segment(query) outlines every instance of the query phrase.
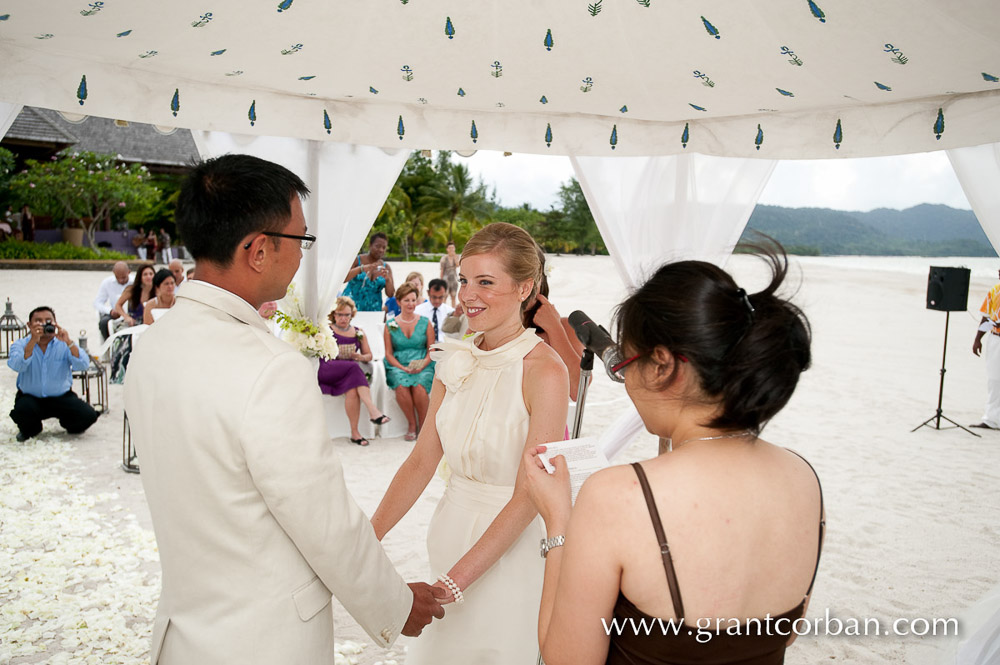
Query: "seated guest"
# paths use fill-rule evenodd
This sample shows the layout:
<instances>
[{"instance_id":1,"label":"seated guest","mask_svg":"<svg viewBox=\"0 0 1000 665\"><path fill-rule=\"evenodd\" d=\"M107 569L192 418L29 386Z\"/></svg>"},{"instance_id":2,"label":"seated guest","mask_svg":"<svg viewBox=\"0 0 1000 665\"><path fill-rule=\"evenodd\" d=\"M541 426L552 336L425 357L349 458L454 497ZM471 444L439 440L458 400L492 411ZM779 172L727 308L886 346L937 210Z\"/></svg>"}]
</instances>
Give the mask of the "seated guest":
<instances>
[{"instance_id":1,"label":"seated guest","mask_svg":"<svg viewBox=\"0 0 1000 665\"><path fill-rule=\"evenodd\" d=\"M131 327L142 324L144 320L145 303L153 297L153 280L155 273L152 265L144 265L137 273L131 285L125 288L116 304L115 309L121 318L122 325ZM119 384L123 383L133 343L132 335L119 335L114 339L111 349L111 367L109 379L110 383Z\"/></svg>"},{"instance_id":2,"label":"seated guest","mask_svg":"<svg viewBox=\"0 0 1000 665\"><path fill-rule=\"evenodd\" d=\"M817 569L825 528L822 494L815 471L799 454L760 439L761 428L786 405L810 359L810 331L803 312L775 293L787 274L787 258L779 247L760 249L771 268L771 283L759 293L748 294L722 268L696 260L665 265L620 305L615 316L619 347L625 359L613 367L649 432L672 441L670 448L651 460L601 470L586 480L572 508L566 458L554 457L555 474L548 475L536 455L544 446L526 450L521 462L529 494L545 522L548 538L542 541L545 572L538 629L541 654L548 665L596 663L692 663L778 665L795 636L789 628L805 615ZM659 620L684 629L674 632L579 630L580 626L656 624Z\"/></svg>"},{"instance_id":3,"label":"seated guest","mask_svg":"<svg viewBox=\"0 0 1000 665\"><path fill-rule=\"evenodd\" d=\"M405 440L414 441L426 416L434 375L434 365L429 354L429 348L434 339L434 331L429 320L415 314L418 292L412 284L407 281L396 290L397 298L402 311L400 315L389 321L384 331L386 381L389 387L395 391L397 402L407 418L408 428Z\"/></svg>"},{"instance_id":4,"label":"seated guest","mask_svg":"<svg viewBox=\"0 0 1000 665\"><path fill-rule=\"evenodd\" d=\"M99 329L103 339L106 340L110 334L109 327L110 322L120 316L114 309L123 291L128 283L129 275L129 269L125 262L120 261L115 263L111 275L103 280L93 304L99 315Z\"/></svg>"},{"instance_id":5,"label":"seated guest","mask_svg":"<svg viewBox=\"0 0 1000 665\"><path fill-rule=\"evenodd\" d=\"M345 395L345 408L351 427L350 442L366 447L370 443L361 435L358 427L361 401L366 405L372 423L379 425L389 422L390 418L382 413L375 405L372 399L368 381L359 363L370 363L373 357L364 332L350 323L358 311L352 299L346 296L339 296L330 318L332 331L340 349L339 358L332 360L320 360L318 379L322 393L328 395Z\"/></svg>"},{"instance_id":6,"label":"seated guest","mask_svg":"<svg viewBox=\"0 0 1000 665\"><path fill-rule=\"evenodd\" d=\"M193 268L189 268L186 272L186 279L189 281L195 279L195 267L191 267Z\"/></svg>"},{"instance_id":7,"label":"seated guest","mask_svg":"<svg viewBox=\"0 0 1000 665\"><path fill-rule=\"evenodd\" d=\"M435 278L428 283L428 299L416 307L415 313L428 319L431 323L435 333L435 341L441 341L444 337L443 322L455 309L445 302L448 295L448 286L446 280Z\"/></svg>"},{"instance_id":8,"label":"seated guest","mask_svg":"<svg viewBox=\"0 0 1000 665\"><path fill-rule=\"evenodd\" d=\"M144 303L153 297L153 280L155 273L154 268L150 265L145 265L140 268L131 284L125 287L115 305L114 310L127 326L134 326L143 322Z\"/></svg>"},{"instance_id":9,"label":"seated guest","mask_svg":"<svg viewBox=\"0 0 1000 665\"><path fill-rule=\"evenodd\" d=\"M384 260L388 245L387 236L380 231L372 235L369 242L369 252L357 256L356 263L348 272L343 281L347 284L343 294L352 297L360 311L383 311L382 290L389 298L396 293L391 269Z\"/></svg>"},{"instance_id":10,"label":"seated guest","mask_svg":"<svg viewBox=\"0 0 1000 665\"><path fill-rule=\"evenodd\" d=\"M390 297L384 303L383 310L386 314L386 318L391 318L400 314L400 308L396 297ZM412 284L417 290L418 298L423 291L423 278L420 273L415 271L408 274L405 281Z\"/></svg>"},{"instance_id":11,"label":"seated guest","mask_svg":"<svg viewBox=\"0 0 1000 665\"><path fill-rule=\"evenodd\" d=\"M42 420L58 417L60 425L72 434L82 433L96 421L99 414L72 391L73 371L87 370L91 359L78 348L65 329L57 325L55 315L51 308L43 306L35 309L29 314L29 336L12 342L9 351L8 366L18 373L16 382L17 390L10 416L18 428L17 441L23 441L42 432Z\"/></svg>"},{"instance_id":12,"label":"seated guest","mask_svg":"<svg viewBox=\"0 0 1000 665\"><path fill-rule=\"evenodd\" d=\"M174 277L175 289L179 289L182 283L185 279L185 273L182 262L178 259L173 259L169 262L167 267Z\"/></svg>"},{"instance_id":13,"label":"seated guest","mask_svg":"<svg viewBox=\"0 0 1000 665\"><path fill-rule=\"evenodd\" d=\"M172 271L167 269L160 269L153 277L153 288L154 296L144 304L143 323L148 325L153 323L164 311L170 309L176 303L175 292L176 285Z\"/></svg>"}]
</instances>

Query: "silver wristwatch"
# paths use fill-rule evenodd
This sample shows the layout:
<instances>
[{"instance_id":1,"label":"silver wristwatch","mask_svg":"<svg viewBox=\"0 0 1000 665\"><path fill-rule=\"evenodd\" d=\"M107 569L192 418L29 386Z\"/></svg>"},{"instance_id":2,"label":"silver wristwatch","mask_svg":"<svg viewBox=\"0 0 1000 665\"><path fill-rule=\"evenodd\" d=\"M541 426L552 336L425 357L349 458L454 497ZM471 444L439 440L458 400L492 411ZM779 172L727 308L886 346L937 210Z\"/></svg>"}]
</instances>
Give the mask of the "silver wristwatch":
<instances>
[{"instance_id":1,"label":"silver wristwatch","mask_svg":"<svg viewBox=\"0 0 1000 665\"><path fill-rule=\"evenodd\" d=\"M549 538L541 539L540 546L540 553L542 558L546 558L549 551L556 547L563 546L565 542L565 535L559 535Z\"/></svg>"}]
</instances>

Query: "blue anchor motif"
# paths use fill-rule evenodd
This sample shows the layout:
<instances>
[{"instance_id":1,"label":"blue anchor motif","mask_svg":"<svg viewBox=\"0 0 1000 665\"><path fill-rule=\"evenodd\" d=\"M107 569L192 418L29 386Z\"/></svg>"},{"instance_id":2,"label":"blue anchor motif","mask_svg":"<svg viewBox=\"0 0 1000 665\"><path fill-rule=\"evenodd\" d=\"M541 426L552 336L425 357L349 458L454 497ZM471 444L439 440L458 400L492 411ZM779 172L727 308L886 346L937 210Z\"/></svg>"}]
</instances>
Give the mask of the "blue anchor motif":
<instances>
[{"instance_id":1,"label":"blue anchor motif","mask_svg":"<svg viewBox=\"0 0 1000 665\"><path fill-rule=\"evenodd\" d=\"M473 143L477 143L478 137L478 131L474 119L471 123L470 137L471 137Z\"/></svg>"},{"instance_id":2,"label":"blue anchor motif","mask_svg":"<svg viewBox=\"0 0 1000 665\"><path fill-rule=\"evenodd\" d=\"M0 15L0 21L7 21L10 17L10 15L8 14L2 14L4 15Z\"/></svg>"},{"instance_id":3,"label":"blue anchor motif","mask_svg":"<svg viewBox=\"0 0 1000 665\"><path fill-rule=\"evenodd\" d=\"M414 77L413 72L409 65L404 65L400 70L403 74L402 78L406 81L412 81Z\"/></svg>"},{"instance_id":4,"label":"blue anchor motif","mask_svg":"<svg viewBox=\"0 0 1000 665\"><path fill-rule=\"evenodd\" d=\"M901 51L900 49L896 48L890 43L886 43L884 46L884 52L891 53L896 56L890 60L898 64L903 65L907 64L908 60Z\"/></svg>"},{"instance_id":5,"label":"blue anchor motif","mask_svg":"<svg viewBox=\"0 0 1000 665\"><path fill-rule=\"evenodd\" d=\"M760 123L757 126L757 132L755 140L755 148L759 151L764 139L764 135Z\"/></svg>"},{"instance_id":6,"label":"blue anchor motif","mask_svg":"<svg viewBox=\"0 0 1000 665\"><path fill-rule=\"evenodd\" d=\"M623 105L619 110L623 114L628 112L628 108L627 105Z\"/></svg>"},{"instance_id":7,"label":"blue anchor motif","mask_svg":"<svg viewBox=\"0 0 1000 665\"><path fill-rule=\"evenodd\" d=\"M144 59L154 57L158 55L158 51L154 50L148 50L138 56L139 58Z\"/></svg>"},{"instance_id":8,"label":"blue anchor motif","mask_svg":"<svg viewBox=\"0 0 1000 665\"><path fill-rule=\"evenodd\" d=\"M54 34L50 33L43 33L45 34L40 34L35 36L35 38L41 40L45 40L50 39L54 37Z\"/></svg>"},{"instance_id":9,"label":"blue anchor motif","mask_svg":"<svg viewBox=\"0 0 1000 665\"><path fill-rule=\"evenodd\" d=\"M449 15L449 17L446 17L445 33L449 39L453 39L455 34L455 30L452 22Z\"/></svg>"},{"instance_id":10,"label":"blue anchor motif","mask_svg":"<svg viewBox=\"0 0 1000 665\"><path fill-rule=\"evenodd\" d=\"M778 88L775 89L782 95L788 97L794 97L795 95L791 92Z\"/></svg>"},{"instance_id":11,"label":"blue anchor motif","mask_svg":"<svg viewBox=\"0 0 1000 665\"><path fill-rule=\"evenodd\" d=\"M369 88L369 92L376 95L379 94L379 91L373 87L371 85Z\"/></svg>"},{"instance_id":12,"label":"blue anchor motif","mask_svg":"<svg viewBox=\"0 0 1000 665\"><path fill-rule=\"evenodd\" d=\"M550 123L547 123L547 128L545 134L545 140L547 147L550 147L553 140L553 136Z\"/></svg>"},{"instance_id":13,"label":"blue anchor motif","mask_svg":"<svg viewBox=\"0 0 1000 665\"><path fill-rule=\"evenodd\" d=\"M715 83L705 74L702 73L698 70L694 70L692 75L696 78L702 79L702 84L708 87L714 87Z\"/></svg>"},{"instance_id":14,"label":"blue anchor motif","mask_svg":"<svg viewBox=\"0 0 1000 665\"><path fill-rule=\"evenodd\" d=\"M179 89L175 89L171 102L170 106L173 116L176 117L180 109L179 98Z\"/></svg>"},{"instance_id":15,"label":"blue anchor motif","mask_svg":"<svg viewBox=\"0 0 1000 665\"><path fill-rule=\"evenodd\" d=\"M283 0L279 4L277 8L277 12L280 13L287 10L292 6L293 0Z\"/></svg>"},{"instance_id":16,"label":"blue anchor motif","mask_svg":"<svg viewBox=\"0 0 1000 665\"><path fill-rule=\"evenodd\" d=\"M248 118L251 126L254 126L257 118L255 108L255 100L253 100L249 108L248 114Z\"/></svg>"},{"instance_id":17,"label":"blue anchor motif","mask_svg":"<svg viewBox=\"0 0 1000 665\"><path fill-rule=\"evenodd\" d=\"M613 127L610 138L611 149L615 151L618 141L617 128L616 123Z\"/></svg>"},{"instance_id":18,"label":"blue anchor motif","mask_svg":"<svg viewBox=\"0 0 1000 665\"><path fill-rule=\"evenodd\" d=\"M302 76L298 77L298 80L303 81L308 81L313 79L317 77L314 75L309 75L307 76Z\"/></svg>"},{"instance_id":19,"label":"blue anchor motif","mask_svg":"<svg viewBox=\"0 0 1000 665\"><path fill-rule=\"evenodd\" d=\"M97 1L89 5L90 9L86 10L81 10L80 13L83 16L91 16L97 13L103 9L104 5L104 1Z\"/></svg>"},{"instance_id":20,"label":"blue anchor motif","mask_svg":"<svg viewBox=\"0 0 1000 665\"><path fill-rule=\"evenodd\" d=\"M937 117L933 129L938 141L945 130L945 125L943 113L942 108L938 108Z\"/></svg>"},{"instance_id":21,"label":"blue anchor motif","mask_svg":"<svg viewBox=\"0 0 1000 665\"><path fill-rule=\"evenodd\" d=\"M790 48L786 46L781 46L781 54L783 55L790 56L789 63L796 66L802 66L803 62Z\"/></svg>"},{"instance_id":22,"label":"blue anchor motif","mask_svg":"<svg viewBox=\"0 0 1000 665\"><path fill-rule=\"evenodd\" d=\"M328 135L331 134L332 127L332 123L327 111L324 108L323 115L323 125Z\"/></svg>"},{"instance_id":23,"label":"blue anchor motif","mask_svg":"<svg viewBox=\"0 0 1000 665\"><path fill-rule=\"evenodd\" d=\"M401 118L401 114L398 118L397 128L397 132L399 140L402 141L405 133L405 129L402 117Z\"/></svg>"},{"instance_id":24,"label":"blue anchor motif","mask_svg":"<svg viewBox=\"0 0 1000 665\"><path fill-rule=\"evenodd\" d=\"M685 123L685 126L681 136L682 148L686 148L689 141L689 135L690 137L689 128L689 123Z\"/></svg>"},{"instance_id":25,"label":"blue anchor motif","mask_svg":"<svg viewBox=\"0 0 1000 665\"><path fill-rule=\"evenodd\" d=\"M498 78L502 76L502 66L499 60L494 62L491 67L494 71L490 72L493 77Z\"/></svg>"},{"instance_id":26,"label":"blue anchor motif","mask_svg":"<svg viewBox=\"0 0 1000 665\"><path fill-rule=\"evenodd\" d=\"M819 8L813 0L807 0L811 12L821 23L825 23L826 21L825 13Z\"/></svg>"},{"instance_id":27,"label":"blue anchor motif","mask_svg":"<svg viewBox=\"0 0 1000 665\"><path fill-rule=\"evenodd\" d=\"M843 133L842 129L841 120L838 118L833 138L835 144L835 148L839 150L840 146L843 141Z\"/></svg>"},{"instance_id":28,"label":"blue anchor motif","mask_svg":"<svg viewBox=\"0 0 1000 665\"><path fill-rule=\"evenodd\" d=\"M990 82L996 82L1000 81L1000 78L997 77L984 72L982 72L982 76L985 81Z\"/></svg>"},{"instance_id":29,"label":"blue anchor motif","mask_svg":"<svg viewBox=\"0 0 1000 665\"><path fill-rule=\"evenodd\" d=\"M219 49L221 50L217 50L210 53L210 56L218 56L223 54L228 50L226 49Z\"/></svg>"},{"instance_id":30,"label":"blue anchor motif","mask_svg":"<svg viewBox=\"0 0 1000 665\"><path fill-rule=\"evenodd\" d=\"M878 89L882 90L883 91L891 92L892 88L889 86L881 83L877 81L874 81L874 83Z\"/></svg>"},{"instance_id":31,"label":"blue anchor motif","mask_svg":"<svg viewBox=\"0 0 1000 665\"><path fill-rule=\"evenodd\" d=\"M208 12L200 16L199 20L192 22L192 27L198 28L203 27L209 23L213 18L212 12Z\"/></svg>"},{"instance_id":32,"label":"blue anchor motif","mask_svg":"<svg viewBox=\"0 0 1000 665\"><path fill-rule=\"evenodd\" d=\"M130 30L127 30L117 34L116 37L119 38L125 37L130 35L132 31L132 29L128 29Z\"/></svg>"},{"instance_id":33,"label":"blue anchor motif","mask_svg":"<svg viewBox=\"0 0 1000 665\"><path fill-rule=\"evenodd\" d=\"M547 29L545 37L543 43L547 51L551 51L551 50L554 45L553 37L552 36L551 29Z\"/></svg>"},{"instance_id":34,"label":"blue anchor motif","mask_svg":"<svg viewBox=\"0 0 1000 665\"><path fill-rule=\"evenodd\" d=\"M707 109L703 107L695 105L696 104L689 103L689 107L690 106L696 110L704 112L707 112Z\"/></svg>"},{"instance_id":35,"label":"blue anchor motif","mask_svg":"<svg viewBox=\"0 0 1000 665\"><path fill-rule=\"evenodd\" d=\"M593 87L593 81L591 77L587 77L581 81L584 85L580 87L580 90L585 93L589 92Z\"/></svg>"},{"instance_id":36,"label":"blue anchor motif","mask_svg":"<svg viewBox=\"0 0 1000 665\"><path fill-rule=\"evenodd\" d=\"M86 78L86 75L83 75L77 91L77 97L81 106L84 105L85 101L88 96L88 90Z\"/></svg>"},{"instance_id":37,"label":"blue anchor motif","mask_svg":"<svg viewBox=\"0 0 1000 665\"><path fill-rule=\"evenodd\" d=\"M543 94L539 100L539 102L543 104L547 104L548 102L547 97L544 95Z\"/></svg>"},{"instance_id":38,"label":"blue anchor motif","mask_svg":"<svg viewBox=\"0 0 1000 665\"><path fill-rule=\"evenodd\" d=\"M718 39L722 39L718 29L710 22L703 16L700 17L708 34Z\"/></svg>"},{"instance_id":39,"label":"blue anchor motif","mask_svg":"<svg viewBox=\"0 0 1000 665\"><path fill-rule=\"evenodd\" d=\"M466 93L463 88L460 87L457 92L457 95L461 97L467 96L466 95Z\"/></svg>"},{"instance_id":40,"label":"blue anchor motif","mask_svg":"<svg viewBox=\"0 0 1000 665\"><path fill-rule=\"evenodd\" d=\"M282 49L281 52L282 55L288 55L297 53L303 49L305 45L298 43L293 45L286 49Z\"/></svg>"}]
</instances>

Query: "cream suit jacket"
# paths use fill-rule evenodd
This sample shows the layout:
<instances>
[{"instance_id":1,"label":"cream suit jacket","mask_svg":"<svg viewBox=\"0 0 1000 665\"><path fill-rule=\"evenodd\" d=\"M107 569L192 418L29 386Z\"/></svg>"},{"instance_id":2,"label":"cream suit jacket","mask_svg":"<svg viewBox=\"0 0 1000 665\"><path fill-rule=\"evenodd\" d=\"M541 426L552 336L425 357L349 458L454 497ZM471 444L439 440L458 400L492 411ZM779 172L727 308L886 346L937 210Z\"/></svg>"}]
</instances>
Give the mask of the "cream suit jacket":
<instances>
[{"instance_id":1,"label":"cream suit jacket","mask_svg":"<svg viewBox=\"0 0 1000 665\"><path fill-rule=\"evenodd\" d=\"M315 370L297 350L270 334L268 326L248 303L232 293L203 282L191 282L177 297L177 305L145 332L131 356L125 387L125 403L162 564L162 592L153 628L152 665L310 664L334 662L331 591L377 643L385 648L394 642L407 618L414 597L381 548L368 519L346 489L340 462L328 437Z\"/></svg>"}]
</instances>

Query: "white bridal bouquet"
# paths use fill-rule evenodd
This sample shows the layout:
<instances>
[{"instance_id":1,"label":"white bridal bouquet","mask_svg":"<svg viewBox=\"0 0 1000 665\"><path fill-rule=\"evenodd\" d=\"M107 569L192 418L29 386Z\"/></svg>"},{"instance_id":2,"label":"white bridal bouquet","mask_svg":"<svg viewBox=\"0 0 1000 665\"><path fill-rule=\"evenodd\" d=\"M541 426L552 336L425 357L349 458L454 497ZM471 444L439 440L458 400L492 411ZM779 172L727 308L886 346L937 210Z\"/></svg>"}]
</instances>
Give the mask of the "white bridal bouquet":
<instances>
[{"instance_id":1,"label":"white bridal bouquet","mask_svg":"<svg viewBox=\"0 0 1000 665\"><path fill-rule=\"evenodd\" d=\"M281 337L308 358L321 358L327 360L337 358L339 350L338 345L329 325L317 323L303 313L301 304L292 282L288 288L286 295L279 303L280 308L274 315L279 327L283 332Z\"/></svg>"}]
</instances>

